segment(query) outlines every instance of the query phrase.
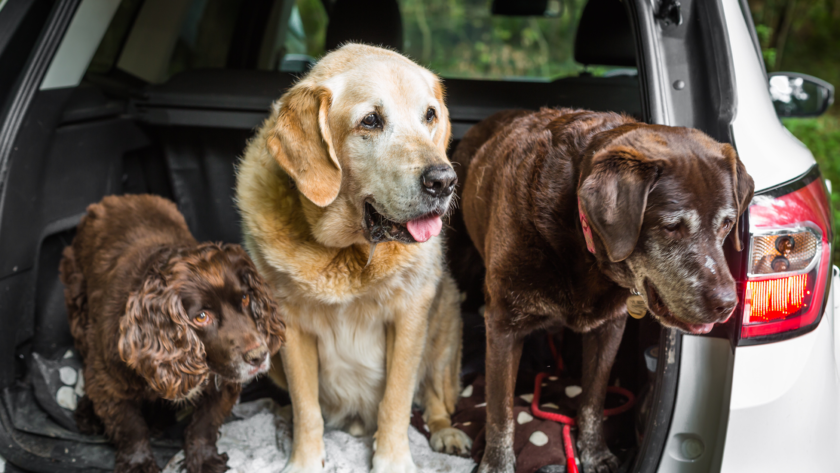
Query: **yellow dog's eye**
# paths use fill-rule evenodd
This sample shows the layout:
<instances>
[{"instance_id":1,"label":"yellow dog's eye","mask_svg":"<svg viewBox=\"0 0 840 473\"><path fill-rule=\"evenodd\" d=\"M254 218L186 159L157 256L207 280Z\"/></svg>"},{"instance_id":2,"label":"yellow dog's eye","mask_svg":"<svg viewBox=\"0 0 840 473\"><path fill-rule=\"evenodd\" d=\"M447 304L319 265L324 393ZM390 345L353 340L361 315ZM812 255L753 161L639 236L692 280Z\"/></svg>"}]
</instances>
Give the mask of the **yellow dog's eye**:
<instances>
[{"instance_id":1,"label":"yellow dog's eye","mask_svg":"<svg viewBox=\"0 0 840 473\"><path fill-rule=\"evenodd\" d=\"M434 108L429 108L426 114L426 118L427 122L431 122L436 116L436 112Z\"/></svg>"},{"instance_id":2,"label":"yellow dog's eye","mask_svg":"<svg viewBox=\"0 0 840 473\"><path fill-rule=\"evenodd\" d=\"M250 302L250 298L248 294L246 294L242 296L242 306L244 307L248 306Z\"/></svg>"},{"instance_id":3,"label":"yellow dog's eye","mask_svg":"<svg viewBox=\"0 0 840 473\"><path fill-rule=\"evenodd\" d=\"M380 126L380 117L375 113L371 113L364 117L361 124L368 128L374 128Z\"/></svg>"},{"instance_id":4,"label":"yellow dog's eye","mask_svg":"<svg viewBox=\"0 0 840 473\"><path fill-rule=\"evenodd\" d=\"M199 325L207 325L211 320L210 316L209 315L206 311L201 311L194 319L194 321Z\"/></svg>"}]
</instances>

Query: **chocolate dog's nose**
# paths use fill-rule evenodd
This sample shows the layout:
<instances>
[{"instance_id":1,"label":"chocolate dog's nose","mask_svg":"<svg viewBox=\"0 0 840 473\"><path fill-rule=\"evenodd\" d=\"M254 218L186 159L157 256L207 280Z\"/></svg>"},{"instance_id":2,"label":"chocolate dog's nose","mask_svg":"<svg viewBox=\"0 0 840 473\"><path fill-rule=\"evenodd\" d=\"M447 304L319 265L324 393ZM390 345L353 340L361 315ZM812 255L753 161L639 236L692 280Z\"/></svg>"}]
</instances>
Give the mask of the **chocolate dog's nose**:
<instances>
[{"instance_id":1,"label":"chocolate dog's nose","mask_svg":"<svg viewBox=\"0 0 840 473\"><path fill-rule=\"evenodd\" d=\"M259 366L263 362L268 351L267 347L264 345L260 345L260 346L249 351L243 354L244 361L253 366Z\"/></svg>"},{"instance_id":2,"label":"chocolate dog's nose","mask_svg":"<svg viewBox=\"0 0 840 473\"><path fill-rule=\"evenodd\" d=\"M454 190L457 180L457 176L452 168L446 165L437 165L435 166L430 166L424 170L421 178L423 189L431 195L440 198L449 196Z\"/></svg>"},{"instance_id":3,"label":"chocolate dog's nose","mask_svg":"<svg viewBox=\"0 0 840 473\"><path fill-rule=\"evenodd\" d=\"M734 310L737 304L738 300L736 292L731 290L719 290L712 292L709 296L709 307L713 308L714 314L718 317L728 317Z\"/></svg>"}]
</instances>

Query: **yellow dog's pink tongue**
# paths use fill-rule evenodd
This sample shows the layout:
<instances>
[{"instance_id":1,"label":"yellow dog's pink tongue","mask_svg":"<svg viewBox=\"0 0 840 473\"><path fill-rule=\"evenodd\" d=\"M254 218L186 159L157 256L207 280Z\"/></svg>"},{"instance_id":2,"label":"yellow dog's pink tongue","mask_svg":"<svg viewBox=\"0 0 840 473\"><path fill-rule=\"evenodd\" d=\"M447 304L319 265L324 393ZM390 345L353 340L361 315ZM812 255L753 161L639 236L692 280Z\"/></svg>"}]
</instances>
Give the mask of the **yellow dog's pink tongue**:
<instances>
[{"instance_id":1,"label":"yellow dog's pink tongue","mask_svg":"<svg viewBox=\"0 0 840 473\"><path fill-rule=\"evenodd\" d=\"M430 239L431 237L436 236L440 233L442 226L442 221L439 215L428 216L409 221L406 225L408 231L417 242L424 242Z\"/></svg>"}]
</instances>

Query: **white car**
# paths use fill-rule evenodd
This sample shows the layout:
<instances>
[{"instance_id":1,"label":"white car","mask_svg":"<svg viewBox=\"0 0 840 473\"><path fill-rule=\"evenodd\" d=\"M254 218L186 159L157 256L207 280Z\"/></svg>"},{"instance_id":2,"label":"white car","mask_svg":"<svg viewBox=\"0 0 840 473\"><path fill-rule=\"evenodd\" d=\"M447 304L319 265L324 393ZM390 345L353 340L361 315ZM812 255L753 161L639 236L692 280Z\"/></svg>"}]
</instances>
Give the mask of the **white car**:
<instances>
[{"instance_id":1,"label":"white car","mask_svg":"<svg viewBox=\"0 0 840 473\"><path fill-rule=\"evenodd\" d=\"M69 386L59 369L74 364L61 284L57 276L59 258L87 205L109 194L150 192L176 200L197 239L238 242L241 234L232 198L234 164L255 127L267 115L271 102L313 63L312 45L333 46L349 39L383 43L425 61L445 78L454 145L472 125L500 109L558 106L620 111L650 123L700 128L718 141L733 143L755 182L755 199L740 225L745 251L726 250L741 295L737 315L705 336L686 335L631 319L619 358L623 387L648 393L645 415L627 417L639 434L622 450L623 472L840 472L840 326L833 315L840 304L838 269L831 266L833 235L830 190L810 152L783 127L778 116L819 116L833 103L833 87L819 79L794 73L766 74L746 0L629 0L459 1L379 0L357 4L350 15L332 15L345 0L253 0L0 0L0 324L0 455L6 460L5 471L71 472L112 470L113 450L104 438L76 432L71 408L83 392L80 380ZM181 447L177 421L152 442L161 466ZM481 371L481 331L468 324L465 334L465 370ZM481 305L480 279L462 280L466 315ZM660 353L648 386L643 352L650 344L651 339ZM245 389L247 399L284 396L265 383ZM542 57L546 58L529 77L516 72ZM467 38L438 49L432 38ZM314 22L311 9L320 7L325 23ZM494 69L490 61L502 61L508 68Z\"/></svg>"}]
</instances>

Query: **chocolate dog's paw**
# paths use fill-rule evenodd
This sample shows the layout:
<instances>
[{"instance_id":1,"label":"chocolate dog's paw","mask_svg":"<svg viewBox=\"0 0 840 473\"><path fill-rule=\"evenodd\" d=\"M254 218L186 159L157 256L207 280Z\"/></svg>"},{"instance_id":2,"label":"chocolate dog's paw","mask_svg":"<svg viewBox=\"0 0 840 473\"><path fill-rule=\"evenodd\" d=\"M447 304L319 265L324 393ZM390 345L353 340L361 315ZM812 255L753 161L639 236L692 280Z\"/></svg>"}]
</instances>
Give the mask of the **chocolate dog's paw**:
<instances>
[{"instance_id":1,"label":"chocolate dog's paw","mask_svg":"<svg viewBox=\"0 0 840 473\"><path fill-rule=\"evenodd\" d=\"M462 431L456 428L449 427L437 431L433 433L430 440L430 444L433 450L450 454L462 456L468 456L470 452L472 444L472 440Z\"/></svg>"},{"instance_id":2,"label":"chocolate dog's paw","mask_svg":"<svg viewBox=\"0 0 840 473\"><path fill-rule=\"evenodd\" d=\"M186 460L184 465L186 473L225 473L228 469L227 465L228 457L227 453L221 453L221 454L213 452L214 453L206 454L201 456L197 455L192 456Z\"/></svg>"},{"instance_id":3,"label":"chocolate dog's paw","mask_svg":"<svg viewBox=\"0 0 840 473\"><path fill-rule=\"evenodd\" d=\"M129 455L119 455L118 453L115 463L114 473L160 473L160 470L152 456L148 454L148 457L138 460L137 456Z\"/></svg>"},{"instance_id":4,"label":"chocolate dog's paw","mask_svg":"<svg viewBox=\"0 0 840 473\"><path fill-rule=\"evenodd\" d=\"M81 433L89 435L95 435L104 433L104 426L99 418L94 411L93 404L89 397L85 395L79 399L76 410L74 412L74 419L78 429Z\"/></svg>"},{"instance_id":5,"label":"chocolate dog's paw","mask_svg":"<svg viewBox=\"0 0 840 473\"><path fill-rule=\"evenodd\" d=\"M516 470L516 457L511 443L505 447L503 444L495 446L487 446L478 469L478 473L514 473Z\"/></svg>"},{"instance_id":6,"label":"chocolate dog's paw","mask_svg":"<svg viewBox=\"0 0 840 473\"><path fill-rule=\"evenodd\" d=\"M511 464L499 466L492 466L485 462L483 462L479 465L478 465L475 471L478 473L515 473L515 464Z\"/></svg>"},{"instance_id":7,"label":"chocolate dog's paw","mask_svg":"<svg viewBox=\"0 0 840 473\"><path fill-rule=\"evenodd\" d=\"M604 447L599 449L591 451L583 450L581 453L581 461L583 465L583 470L587 473L617 473L620 465L618 458L610 452L608 448Z\"/></svg>"}]
</instances>

